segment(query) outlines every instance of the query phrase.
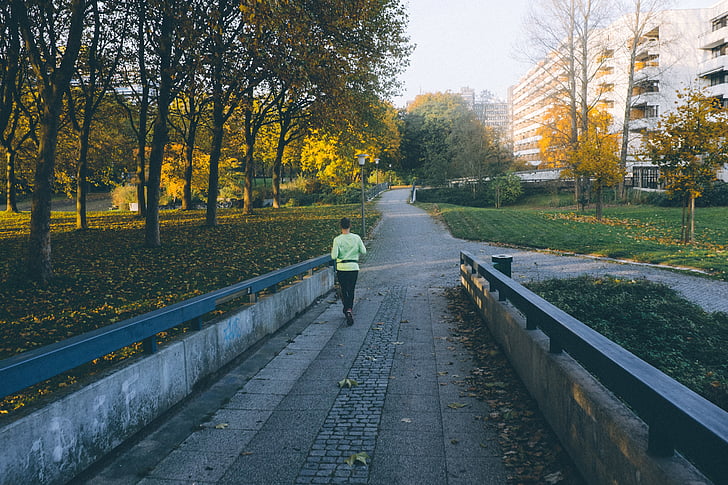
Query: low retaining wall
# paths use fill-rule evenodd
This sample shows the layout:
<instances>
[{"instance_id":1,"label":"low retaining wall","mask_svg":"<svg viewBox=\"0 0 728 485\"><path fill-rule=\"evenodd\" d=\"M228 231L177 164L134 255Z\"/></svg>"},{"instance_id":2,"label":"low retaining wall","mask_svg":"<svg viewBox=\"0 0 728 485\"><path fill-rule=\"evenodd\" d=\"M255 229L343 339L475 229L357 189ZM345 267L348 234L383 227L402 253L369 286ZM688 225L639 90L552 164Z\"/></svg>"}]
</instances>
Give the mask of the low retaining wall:
<instances>
[{"instance_id":1,"label":"low retaining wall","mask_svg":"<svg viewBox=\"0 0 728 485\"><path fill-rule=\"evenodd\" d=\"M549 354L549 338L538 330L526 330L524 318L506 302L498 301L498 297L489 291L487 282L473 273L467 265L461 265L461 282L484 317L491 332L499 343L552 428L588 483L598 485L695 485L712 483L682 457L658 458L647 454L647 426L620 401L566 353Z\"/></svg>"},{"instance_id":2,"label":"low retaining wall","mask_svg":"<svg viewBox=\"0 0 728 485\"><path fill-rule=\"evenodd\" d=\"M328 267L291 286L260 300L254 305L226 314L200 330L162 348L154 354L144 357L81 389L0 429L0 485L33 484L62 484L71 479L190 394L196 384L222 367L262 338L276 331L333 287L333 270Z\"/></svg>"}]
</instances>

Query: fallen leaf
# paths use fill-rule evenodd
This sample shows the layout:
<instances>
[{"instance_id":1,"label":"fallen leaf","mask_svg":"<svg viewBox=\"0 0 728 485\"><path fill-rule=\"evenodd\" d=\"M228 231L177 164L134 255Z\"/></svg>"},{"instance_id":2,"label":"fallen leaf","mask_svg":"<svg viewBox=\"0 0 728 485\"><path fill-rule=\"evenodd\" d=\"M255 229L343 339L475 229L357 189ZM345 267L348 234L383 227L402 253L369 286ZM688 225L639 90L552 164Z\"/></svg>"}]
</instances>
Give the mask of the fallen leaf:
<instances>
[{"instance_id":1,"label":"fallen leaf","mask_svg":"<svg viewBox=\"0 0 728 485\"><path fill-rule=\"evenodd\" d=\"M410 423L412 422L412 419L410 418L403 418L402 417L401 422Z\"/></svg>"},{"instance_id":2,"label":"fallen leaf","mask_svg":"<svg viewBox=\"0 0 728 485\"><path fill-rule=\"evenodd\" d=\"M459 403L451 403L447 405L449 406L448 407L453 409L457 409L469 406L467 404Z\"/></svg>"},{"instance_id":3,"label":"fallen leaf","mask_svg":"<svg viewBox=\"0 0 728 485\"><path fill-rule=\"evenodd\" d=\"M367 460L371 457L365 452L362 452L350 455L344 462L350 466L354 466L358 462L362 463L363 465L367 465Z\"/></svg>"},{"instance_id":4,"label":"fallen leaf","mask_svg":"<svg viewBox=\"0 0 728 485\"><path fill-rule=\"evenodd\" d=\"M345 378L338 382L339 387L341 388L346 387L350 388L358 386L358 382L357 381L353 379Z\"/></svg>"},{"instance_id":5,"label":"fallen leaf","mask_svg":"<svg viewBox=\"0 0 728 485\"><path fill-rule=\"evenodd\" d=\"M216 425L213 427L216 429L224 429L228 427L230 425L227 423L220 423Z\"/></svg>"},{"instance_id":6,"label":"fallen leaf","mask_svg":"<svg viewBox=\"0 0 728 485\"><path fill-rule=\"evenodd\" d=\"M552 485L562 481L564 478L562 472L558 471L553 473L552 473L544 477L544 480L547 484Z\"/></svg>"}]
</instances>

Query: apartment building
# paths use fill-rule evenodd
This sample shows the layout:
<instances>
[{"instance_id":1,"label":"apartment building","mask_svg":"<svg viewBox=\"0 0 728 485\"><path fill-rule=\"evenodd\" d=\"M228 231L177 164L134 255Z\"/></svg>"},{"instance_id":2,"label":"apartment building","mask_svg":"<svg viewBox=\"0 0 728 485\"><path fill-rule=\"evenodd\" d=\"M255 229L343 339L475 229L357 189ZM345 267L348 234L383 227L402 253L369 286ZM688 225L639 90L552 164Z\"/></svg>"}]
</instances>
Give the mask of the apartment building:
<instances>
[{"instance_id":1,"label":"apartment building","mask_svg":"<svg viewBox=\"0 0 728 485\"><path fill-rule=\"evenodd\" d=\"M630 154L628 158L628 175L643 186L656 186L658 173L655 167L637 157L644 133L655 129L660 116L674 108L678 90L701 83L699 74L708 70L704 64L708 40L703 33L717 16L712 9L665 10L654 14L638 45L633 90L628 96L628 68L632 41L629 26L630 16L618 19L599 31L595 38L594 51L601 53L594 58L589 92L591 104L611 115L613 121L612 130L621 133L628 98L630 105L627 115L629 120ZM529 70L509 92L512 124L511 131L515 157L536 166L543 164L538 143L540 139L539 131L543 125L558 93L563 75L557 71L558 62L547 58ZM722 45L719 33L709 40L728 52L728 36ZM718 29L728 33L728 0L723 0L726 7L725 26ZM728 80L728 57L724 57L726 67L722 80Z\"/></svg>"},{"instance_id":2,"label":"apartment building","mask_svg":"<svg viewBox=\"0 0 728 485\"><path fill-rule=\"evenodd\" d=\"M724 0L711 7L709 22L704 31L699 37L699 47L703 55L699 65L698 74L709 93L716 98L721 100L724 107L728 107L728 0ZM724 181L728 181L728 167L724 167L718 174L718 178Z\"/></svg>"},{"instance_id":3,"label":"apartment building","mask_svg":"<svg viewBox=\"0 0 728 485\"><path fill-rule=\"evenodd\" d=\"M467 87L463 87L458 94L481 122L486 126L494 129L506 136L509 125L509 105L507 101L500 100L491 92L487 90L477 93L474 89Z\"/></svg>"}]
</instances>

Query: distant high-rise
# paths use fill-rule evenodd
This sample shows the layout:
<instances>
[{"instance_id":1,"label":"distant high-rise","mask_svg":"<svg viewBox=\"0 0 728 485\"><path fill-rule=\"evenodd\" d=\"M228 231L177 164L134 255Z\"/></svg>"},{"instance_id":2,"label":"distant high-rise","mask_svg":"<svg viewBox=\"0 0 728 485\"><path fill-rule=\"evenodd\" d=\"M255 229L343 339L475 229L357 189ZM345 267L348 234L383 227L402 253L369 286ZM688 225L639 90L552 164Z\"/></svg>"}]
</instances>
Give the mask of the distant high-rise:
<instances>
[{"instance_id":1,"label":"distant high-rise","mask_svg":"<svg viewBox=\"0 0 728 485\"><path fill-rule=\"evenodd\" d=\"M475 90L468 87L463 87L458 94L460 95L479 120L486 126L505 134L509 124L509 111L507 102L499 99L491 92L487 90L482 91L477 95Z\"/></svg>"}]
</instances>

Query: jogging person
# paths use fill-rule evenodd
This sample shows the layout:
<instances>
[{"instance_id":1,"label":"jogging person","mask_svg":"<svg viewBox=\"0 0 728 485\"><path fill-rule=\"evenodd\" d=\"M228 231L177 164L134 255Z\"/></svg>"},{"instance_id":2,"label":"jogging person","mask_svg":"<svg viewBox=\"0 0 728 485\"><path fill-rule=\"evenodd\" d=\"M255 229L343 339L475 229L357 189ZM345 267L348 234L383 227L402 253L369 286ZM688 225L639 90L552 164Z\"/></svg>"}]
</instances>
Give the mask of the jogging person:
<instances>
[{"instance_id":1,"label":"jogging person","mask_svg":"<svg viewBox=\"0 0 728 485\"><path fill-rule=\"evenodd\" d=\"M351 223L349 218L345 217L340 220L341 234L334 238L331 252L331 256L336 262L336 272L341 291L343 310L348 326L353 324L353 310L354 293L359 270L359 256L366 254L366 249L359 235L350 232Z\"/></svg>"}]
</instances>

